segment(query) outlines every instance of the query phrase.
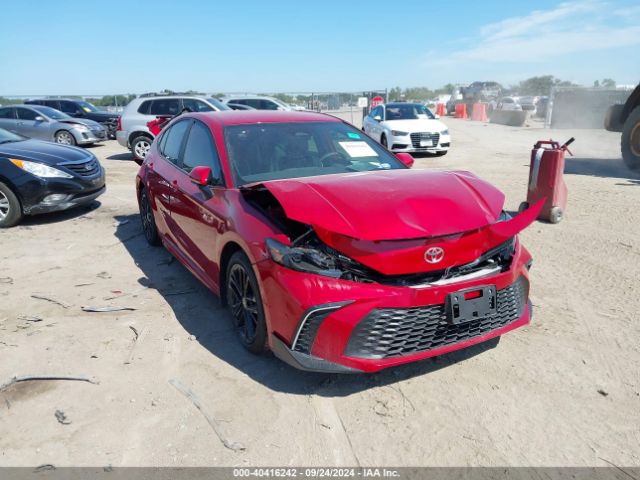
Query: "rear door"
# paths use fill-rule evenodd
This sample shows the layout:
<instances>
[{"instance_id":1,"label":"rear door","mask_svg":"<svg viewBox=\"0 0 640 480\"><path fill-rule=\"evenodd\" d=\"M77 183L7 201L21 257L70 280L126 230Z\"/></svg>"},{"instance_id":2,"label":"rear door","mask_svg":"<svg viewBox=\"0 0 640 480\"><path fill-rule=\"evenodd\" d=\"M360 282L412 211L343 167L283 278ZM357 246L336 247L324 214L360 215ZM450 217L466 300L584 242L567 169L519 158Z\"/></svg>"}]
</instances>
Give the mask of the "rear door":
<instances>
[{"instance_id":1,"label":"rear door","mask_svg":"<svg viewBox=\"0 0 640 480\"><path fill-rule=\"evenodd\" d=\"M171 213L173 197L180 173L178 165L179 159L187 132L190 125L190 120L182 120L168 127L163 133L157 146L158 152L148 164L147 178L150 197L155 207L155 217L158 230L166 242L172 246L176 246L175 225L171 219Z\"/></svg>"},{"instance_id":2,"label":"rear door","mask_svg":"<svg viewBox=\"0 0 640 480\"><path fill-rule=\"evenodd\" d=\"M18 128L16 115L14 107L5 107L0 109L0 128L10 131L14 133L19 133Z\"/></svg>"},{"instance_id":3,"label":"rear door","mask_svg":"<svg viewBox=\"0 0 640 480\"><path fill-rule=\"evenodd\" d=\"M209 127L199 120L191 120L192 124L187 137L179 165L180 171L171 206L172 221L175 225L178 244L185 258L195 272L212 288L216 289L219 276L219 266L216 253L220 233L224 230L226 205L223 194L224 190L221 167L217 149ZM213 185L204 187L192 183L189 174L196 166L205 166L211 168L213 178L217 179Z\"/></svg>"}]
</instances>

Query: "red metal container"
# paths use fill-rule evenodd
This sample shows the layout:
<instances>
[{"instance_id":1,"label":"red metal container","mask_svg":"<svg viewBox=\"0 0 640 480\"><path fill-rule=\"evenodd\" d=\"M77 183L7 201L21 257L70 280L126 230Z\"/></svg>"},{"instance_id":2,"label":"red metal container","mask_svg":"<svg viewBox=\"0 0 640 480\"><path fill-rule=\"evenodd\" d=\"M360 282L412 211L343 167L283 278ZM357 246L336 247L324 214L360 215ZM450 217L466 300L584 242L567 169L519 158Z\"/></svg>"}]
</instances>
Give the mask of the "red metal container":
<instances>
[{"instance_id":1,"label":"red metal container","mask_svg":"<svg viewBox=\"0 0 640 480\"><path fill-rule=\"evenodd\" d=\"M527 197L527 201L521 204L519 210L523 211L540 200L545 199L544 205L537 219L548 221L555 224L562 219L567 203L567 189L563 176L565 164L565 152L571 153L567 147L576 139L572 138L562 145L552 140L541 140L535 144L531 153L531 157Z\"/></svg>"}]
</instances>

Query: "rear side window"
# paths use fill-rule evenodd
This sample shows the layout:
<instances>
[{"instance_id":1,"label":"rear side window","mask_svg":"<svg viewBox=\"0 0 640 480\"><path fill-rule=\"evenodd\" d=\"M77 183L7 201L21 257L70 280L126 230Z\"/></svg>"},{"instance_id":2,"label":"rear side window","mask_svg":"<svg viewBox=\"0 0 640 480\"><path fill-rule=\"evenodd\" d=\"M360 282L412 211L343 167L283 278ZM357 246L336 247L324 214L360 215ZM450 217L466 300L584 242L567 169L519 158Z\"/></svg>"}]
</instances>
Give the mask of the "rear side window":
<instances>
[{"instance_id":1,"label":"rear side window","mask_svg":"<svg viewBox=\"0 0 640 480\"><path fill-rule=\"evenodd\" d=\"M74 102L66 101L60 101L60 110L66 113L71 114L76 114L78 110L77 106Z\"/></svg>"},{"instance_id":2,"label":"rear side window","mask_svg":"<svg viewBox=\"0 0 640 480\"><path fill-rule=\"evenodd\" d=\"M192 112L204 112L213 111L213 108L204 102L196 99L187 98L183 99L183 107L188 109Z\"/></svg>"},{"instance_id":3,"label":"rear side window","mask_svg":"<svg viewBox=\"0 0 640 480\"><path fill-rule=\"evenodd\" d=\"M13 108L0 108L0 119L14 119L15 117L13 112Z\"/></svg>"},{"instance_id":4,"label":"rear side window","mask_svg":"<svg viewBox=\"0 0 640 480\"><path fill-rule=\"evenodd\" d=\"M214 142L208 127L199 121L195 121L189 133L183 156L182 165L182 169L188 173L195 167L200 166L210 167L215 178L221 179L221 171L219 159Z\"/></svg>"},{"instance_id":5,"label":"rear side window","mask_svg":"<svg viewBox=\"0 0 640 480\"><path fill-rule=\"evenodd\" d=\"M34 111L29 109L23 108L17 108L18 118L24 120L35 120L35 118L39 115Z\"/></svg>"},{"instance_id":6,"label":"rear side window","mask_svg":"<svg viewBox=\"0 0 640 480\"><path fill-rule=\"evenodd\" d=\"M53 100L46 100L44 101L40 101L39 104L53 108L60 110L60 102Z\"/></svg>"},{"instance_id":7,"label":"rear side window","mask_svg":"<svg viewBox=\"0 0 640 480\"><path fill-rule=\"evenodd\" d=\"M152 115L174 115L178 114L180 110L179 101L178 99L157 99L153 101L149 113Z\"/></svg>"},{"instance_id":8,"label":"rear side window","mask_svg":"<svg viewBox=\"0 0 640 480\"><path fill-rule=\"evenodd\" d=\"M166 159L173 163L176 163L179 157L181 147L185 134L190 123L187 119L186 121L181 121L171 126L167 132L165 133L161 142L162 152Z\"/></svg>"},{"instance_id":9,"label":"rear side window","mask_svg":"<svg viewBox=\"0 0 640 480\"><path fill-rule=\"evenodd\" d=\"M142 114L148 114L150 109L150 106L152 102L149 100L145 100L147 101L142 102L137 111Z\"/></svg>"}]
</instances>

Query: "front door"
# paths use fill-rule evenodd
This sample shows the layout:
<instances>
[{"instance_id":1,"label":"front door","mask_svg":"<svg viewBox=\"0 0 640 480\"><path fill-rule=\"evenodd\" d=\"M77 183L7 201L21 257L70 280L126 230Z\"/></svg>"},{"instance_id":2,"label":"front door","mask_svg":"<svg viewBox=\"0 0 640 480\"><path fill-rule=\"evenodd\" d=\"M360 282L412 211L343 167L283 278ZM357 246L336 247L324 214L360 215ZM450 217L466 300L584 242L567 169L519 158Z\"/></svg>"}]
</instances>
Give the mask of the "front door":
<instances>
[{"instance_id":1,"label":"front door","mask_svg":"<svg viewBox=\"0 0 640 480\"><path fill-rule=\"evenodd\" d=\"M18 133L27 137L45 140L52 140L52 136L50 122L43 116L34 110L21 107L16 108L18 120Z\"/></svg>"}]
</instances>

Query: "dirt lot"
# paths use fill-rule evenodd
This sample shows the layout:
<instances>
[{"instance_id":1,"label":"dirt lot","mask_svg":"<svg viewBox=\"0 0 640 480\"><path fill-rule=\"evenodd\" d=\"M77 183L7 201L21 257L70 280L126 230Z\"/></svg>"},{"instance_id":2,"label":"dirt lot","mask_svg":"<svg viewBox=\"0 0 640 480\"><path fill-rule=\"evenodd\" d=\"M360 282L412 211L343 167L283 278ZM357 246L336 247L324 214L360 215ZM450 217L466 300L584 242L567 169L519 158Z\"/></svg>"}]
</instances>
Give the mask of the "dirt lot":
<instances>
[{"instance_id":1,"label":"dirt lot","mask_svg":"<svg viewBox=\"0 0 640 480\"><path fill-rule=\"evenodd\" d=\"M218 301L162 248L148 248L141 233L134 193L135 166L127 152L114 142L92 148L108 172L108 191L94 208L29 219L20 227L0 232L0 384L20 375L81 375L100 383L49 381L18 383L0 392L0 465L150 466L201 465L453 465L524 466L640 465L640 298L638 284L640 265L640 177L627 172L619 157L619 135L599 130L552 131L535 128L515 128L446 119L453 136L453 150L443 158L419 158L415 167L469 169L506 191L508 210L515 210L525 194L529 150L536 139L577 137L566 175L570 195L567 216L560 225L534 224L521 236L535 258L532 277L533 324L506 335L496 348L479 347L374 375L332 376L298 372L272 357L256 357L242 350ZM246 447L236 452L225 447L205 418L169 381L174 379L194 391L223 437ZM80 306L128 306L137 310L114 313L84 313ZM65 306L32 297L36 294L58 300Z\"/></svg>"}]
</instances>

